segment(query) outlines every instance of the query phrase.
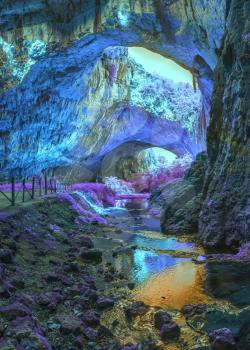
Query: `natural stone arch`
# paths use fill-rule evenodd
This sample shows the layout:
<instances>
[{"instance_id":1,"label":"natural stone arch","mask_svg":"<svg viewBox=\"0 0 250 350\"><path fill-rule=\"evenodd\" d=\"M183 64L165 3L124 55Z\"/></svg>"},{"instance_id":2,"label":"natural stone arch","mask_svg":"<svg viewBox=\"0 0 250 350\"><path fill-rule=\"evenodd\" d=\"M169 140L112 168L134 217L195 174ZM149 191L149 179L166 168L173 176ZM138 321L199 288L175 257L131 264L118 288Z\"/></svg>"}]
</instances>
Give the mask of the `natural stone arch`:
<instances>
[{"instance_id":1,"label":"natural stone arch","mask_svg":"<svg viewBox=\"0 0 250 350\"><path fill-rule=\"evenodd\" d=\"M135 170L139 171L140 167L138 161L138 157L140 153L146 150L156 148L161 148L170 152L174 154L175 153L163 147L157 147L157 145L140 142L126 142L114 149L109 153L102 159L101 166L98 170L97 173L103 178L107 176L116 176L121 178L128 179L132 174L136 172ZM126 162L129 166L129 169L125 168ZM133 169L130 168L133 167Z\"/></svg>"},{"instance_id":2,"label":"natural stone arch","mask_svg":"<svg viewBox=\"0 0 250 350\"><path fill-rule=\"evenodd\" d=\"M224 20L223 11L219 12L217 2L210 4L207 8L196 14L196 19L190 29L187 24L191 13L182 0L177 6L162 1L163 7L168 15L171 34L171 41L162 28L164 17L158 18L157 7L146 4L147 14L139 10L129 14L130 18L128 25L124 27L116 17L113 25L109 24L105 12L109 8L115 9L116 3L108 4L106 9L101 9L102 15L98 25L98 33L86 35L72 46L61 50L57 50L47 55L33 66L22 82L16 87L6 92L1 99L1 118L0 133L4 132L10 141L8 147L3 155L5 162L2 171L13 172L21 168L24 173L38 173L44 169L69 164L72 160L79 161L83 159L85 154L89 157L87 150L80 136L86 134L92 129L95 122L94 117L94 112L87 117L85 113L86 109L84 98L87 92L86 83L97 61L101 56L104 49L110 46L141 46L173 59L198 74L198 83L204 76L203 71L199 70L200 65L197 61L194 68L195 57L200 56L212 70L216 63L216 54L214 49L219 46L224 26ZM201 14L209 12L214 14L214 23L207 23ZM205 41L201 34L201 23L206 27L207 37ZM181 21L178 26L183 31L178 33L176 25L177 18ZM38 32L34 32L31 37L36 40L39 36ZM210 99L206 90L206 100ZM57 31L53 29L53 36ZM216 27L216 31L211 30Z\"/></svg>"}]
</instances>

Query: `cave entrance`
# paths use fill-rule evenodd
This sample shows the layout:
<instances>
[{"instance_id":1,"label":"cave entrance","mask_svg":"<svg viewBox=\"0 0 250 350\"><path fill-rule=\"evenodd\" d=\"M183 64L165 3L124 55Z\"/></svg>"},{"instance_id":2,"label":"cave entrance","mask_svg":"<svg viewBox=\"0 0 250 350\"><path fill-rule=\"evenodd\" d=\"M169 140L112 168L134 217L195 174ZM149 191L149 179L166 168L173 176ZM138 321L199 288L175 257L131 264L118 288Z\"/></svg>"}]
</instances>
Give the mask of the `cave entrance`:
<instances>
[{"instance_id":1,"label":"cave entrance","mask_svg":"<svg viewBox=\"0 0 250 350\"><path fill-rule=\"evenodd\" d=\"M136 176L162 174L174 170L179 167L186 169L192 161L192 157L185 155L180 156L169 150L163 148L136 142L129 142L121 145L104 157L101 168L101 176L102 178L114 176L120 179L129 181Z\"/></svg>"},{"instance_id":2,"label":"cave entrance","mask_svg":"<svg viewBox=\"0 0 250 350\"><path fill-rule=\"evenodd\" d=\"M116 176L123 179L129 179L134 173L151 172L161 168L167 168L171 162L178 158L193 159L204 148L204 141L200 132L200 120L202 112L202 96L199 89L195 89L194 78L192 73L172 60L143 47L118 47L109 47L104 50L101 61L95 74L98 78L102 73L102 68L106 72L104 81L101 88L106 98L102 100L102 107L109 104L107 112L103 113L96 125L95 136L99 133L106 142L101 144L102 156L102 164L98 176ZM90 132L89 137L89 143L91 143L92 137Z\"/></svg>"},{"instance_id":3,"label":"cave entrance","mask_svg":"<svg viewBox=\"0 0 250 350\"><path fill-rule=\"evenodd\" d=\"M130 57L136 61L139 64L143 66L143 67L148 73L161 78L171 80L176 84L181 83L185 83L196 88L197 85L195 76L191 72L190 70L183 67L179 64L174 61L173 59L167 58L158 53L154 52L143 47L129 47L128 50L129 57Z\"/></svg>"}]
</instances>

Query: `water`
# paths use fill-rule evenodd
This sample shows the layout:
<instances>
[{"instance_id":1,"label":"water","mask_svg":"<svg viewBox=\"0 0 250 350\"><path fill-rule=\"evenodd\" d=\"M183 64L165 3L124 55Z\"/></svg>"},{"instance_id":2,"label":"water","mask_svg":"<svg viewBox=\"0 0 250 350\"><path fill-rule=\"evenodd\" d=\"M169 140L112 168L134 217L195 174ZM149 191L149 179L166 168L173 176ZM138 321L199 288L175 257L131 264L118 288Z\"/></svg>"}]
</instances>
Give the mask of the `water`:
<instances>
[{"instance_id":1,"label":"water","mask_svg":"<svg viewBox=\"0 0 250 350\"><path fill-rule=\"evenodd\" d=\"M203 291L203 283L204 269L202 265L197 265L192 261L192 257L199 254L197 246L193 243L182 240L178 240L177 237L167 237L158 232L159 220L152 217L142 211L128 211L115 217L119 223L119 229L124 228L120 234L114 233L107 234L107 238L101 237L95 237L95 248L104 249L103 256L103 266L110 264L114 267L115 271L124 275L124 287L128 282L132 282L136 285L133 294L135 299L143 301L152 306L160 306L181 307L185 304L197 302L205 302L206 297ZM119 285L122 286L122 280Z\"/></svg>"},{"instance_id":2,"label":"water","mask_svg":"<svg viewBox=\"0 0 250 350\"><path fill-rule=\"evenodd\" d=\"M155 250L170 251L191 252L195 252L196 248L194 244L189 242L181 242L177 240L178 239L174 237L168 238L152 238L147 236L143 234L136 234L131 237L131 244L134 244L140 247L146 248L150 248Z\"/></svg>"},{"instance_id":3,"label":"water","mask_svg":"<svg viewBox=\"0 0 250 350\"><path fill-rule=\"evenodd\" d=\"M170 255L158 254L154 252L150 251L146 251L141 249L136 249L133 254L133 266L131 272L131 279L137 284L147 281L152 275L157 274L163 271L173 269L179 264L190 259L177 258Z\"/></svg>"},{"instance_id":4,"label":"water","mask_svg":"<svg viewBox=\"0 0 250 350\"><path fill-rule=\"evenodd\" d=\"M123 274L124 278L109 282L105 285L101 281L101 287L109 293L117 298L118 302L114 308L106 311L102 318L103 324L114 332L124 345L129 341L136 343L149 335L158 340L161 349L168 350L187 350L197 348L209 348L208 340L205 334L217 329L226 327L230 329L239 331L243 325L249 324L249 309L245 308L239 313L235 307L242 307L249 306L249 273L250 269L249 264L218 262L212 262L208 260L206 264L196 264L192 258L202 254L202 249L193 243L177 237L167 237L159 232L159 219L155 219L143 211L128 211L114 217L115 226L119 228L119 233L114 230L106 233L106 237L95 238L96 246L102 249L104 246L103 259L104 272L107 262L111 264L115 271ZM154 326L154 313L159 307L174 315L174 319L181 327L181 339L175 343L164 344L159 341L159 333ZM124 305L130 305L131 301L142 301L150 307L145 315L141 315L135 318L133 326L128 326L124 313ZM180 311L182 307L191 304L209 304L209 311L205 318L199 314L189 318L188 323L184 321L183 315ZM132 290L128 289L128 282L133 282L136 287ZM112 323L116 320L117 327Z\"/></svg>"}]
</instances>

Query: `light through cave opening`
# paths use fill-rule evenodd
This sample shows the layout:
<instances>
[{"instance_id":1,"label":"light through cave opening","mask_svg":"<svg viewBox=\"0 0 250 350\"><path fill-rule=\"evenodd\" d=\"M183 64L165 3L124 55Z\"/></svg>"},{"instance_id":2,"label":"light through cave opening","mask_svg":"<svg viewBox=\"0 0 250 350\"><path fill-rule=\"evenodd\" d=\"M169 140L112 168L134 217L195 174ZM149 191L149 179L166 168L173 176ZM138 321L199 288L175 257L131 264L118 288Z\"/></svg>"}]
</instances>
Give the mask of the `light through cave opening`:
<instances>
[{"instance_id":1,"label":"light through cave opening","mask_svg":"<svg viewBox=\"0 0 250 350\"><path fill-rule=\"evenodd\" d=\"M103 126L106 144L103 148L103 159L101 169L97 172L102 176L106 174L120 177L124 179L128 178L132 173L136 173L136 165L139 174L143 168L145 172L160 171L160 166L155 167L161 156L166 158L167 151L186 162L192 160L198 152L204 149L204 133L200 131L202 115L202 99L201 92L193 88L193 77L190 71L184 68L172 60L152 51L142 47L110 47L104 50L102 58L102 66L98 65L98 70L93 73L99 75L103 66L108 72L108 76L104 79L102 89L112 96L112 101L107 113L102 114L98 123ZM161 163L162 170L169 168L170 162ZM138 157L140 147L142 151Z\"/></svg>"}]
</instances>

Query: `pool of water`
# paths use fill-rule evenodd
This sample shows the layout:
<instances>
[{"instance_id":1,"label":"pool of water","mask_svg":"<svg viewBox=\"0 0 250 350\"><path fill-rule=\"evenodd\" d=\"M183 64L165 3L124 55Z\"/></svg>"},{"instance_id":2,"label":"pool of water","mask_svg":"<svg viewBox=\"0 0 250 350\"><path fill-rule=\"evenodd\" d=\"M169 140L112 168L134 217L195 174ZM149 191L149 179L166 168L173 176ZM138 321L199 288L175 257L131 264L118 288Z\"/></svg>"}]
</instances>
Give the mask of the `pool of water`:
<instances>
[{"instance_id":1,"label":"pool of water","mask_svg":"<svg viewBox=\"0 0 250 350\"><path fill-rule=\"evenodd\" d=\"M136 249L133 253L133 265L131 271L131 280L137 284L147 281L152 275L158 274L163 271L175 269L177 265L182 263L190 259L178 258L165 254L158 254L154 252L140 249Z\"/></svg>"},{"instance_id":2,"label":"pool of water","mask_svg":"<svg viewBox=\"0 0 250 350\"><path fill-rule=\"evenodd\" d=\"M132 235L129 241L129 244L139 246L137 247L144 248L148 248L156 250L167 251L193 252L195 252L197 248L196 247L193 243L187 242L182 242L178 241L176 237L165 238L159 235L158 234L159 238L148 237L147 234L141 233L143 234L136 234Z\"/></svg>"},{"instance_id":3,"label":"pool of water","mask_svg":"<svg viewBox=\"0 0 250 350\"><path fill-rule=\"evenodd\" d=\"M140 300L145 301L148 305L157 306L163 306L180 307L188 303L201 302L205 302L206 297L203 291L203 287L204 267L197 265L192 261L192 257L198 250L197 246L193 243L185 241L181 241L176 237L167 237L153 229L157 226L155 217L151 219L149 215L143 215L143 212L137 212L137 217L134 212L129 214L128 218L131 223L131 216L134 220L132 225L126 225L126 219L123 223L124 229L120 234L111 233L104 237L95 238L95 247L103 250L103 267L111 263L116 272L123 274L125 276L124 283L131 282L135 283L134 298ZM122 215L121 221L127 217Z\"/></svg>"}]
</instances>

